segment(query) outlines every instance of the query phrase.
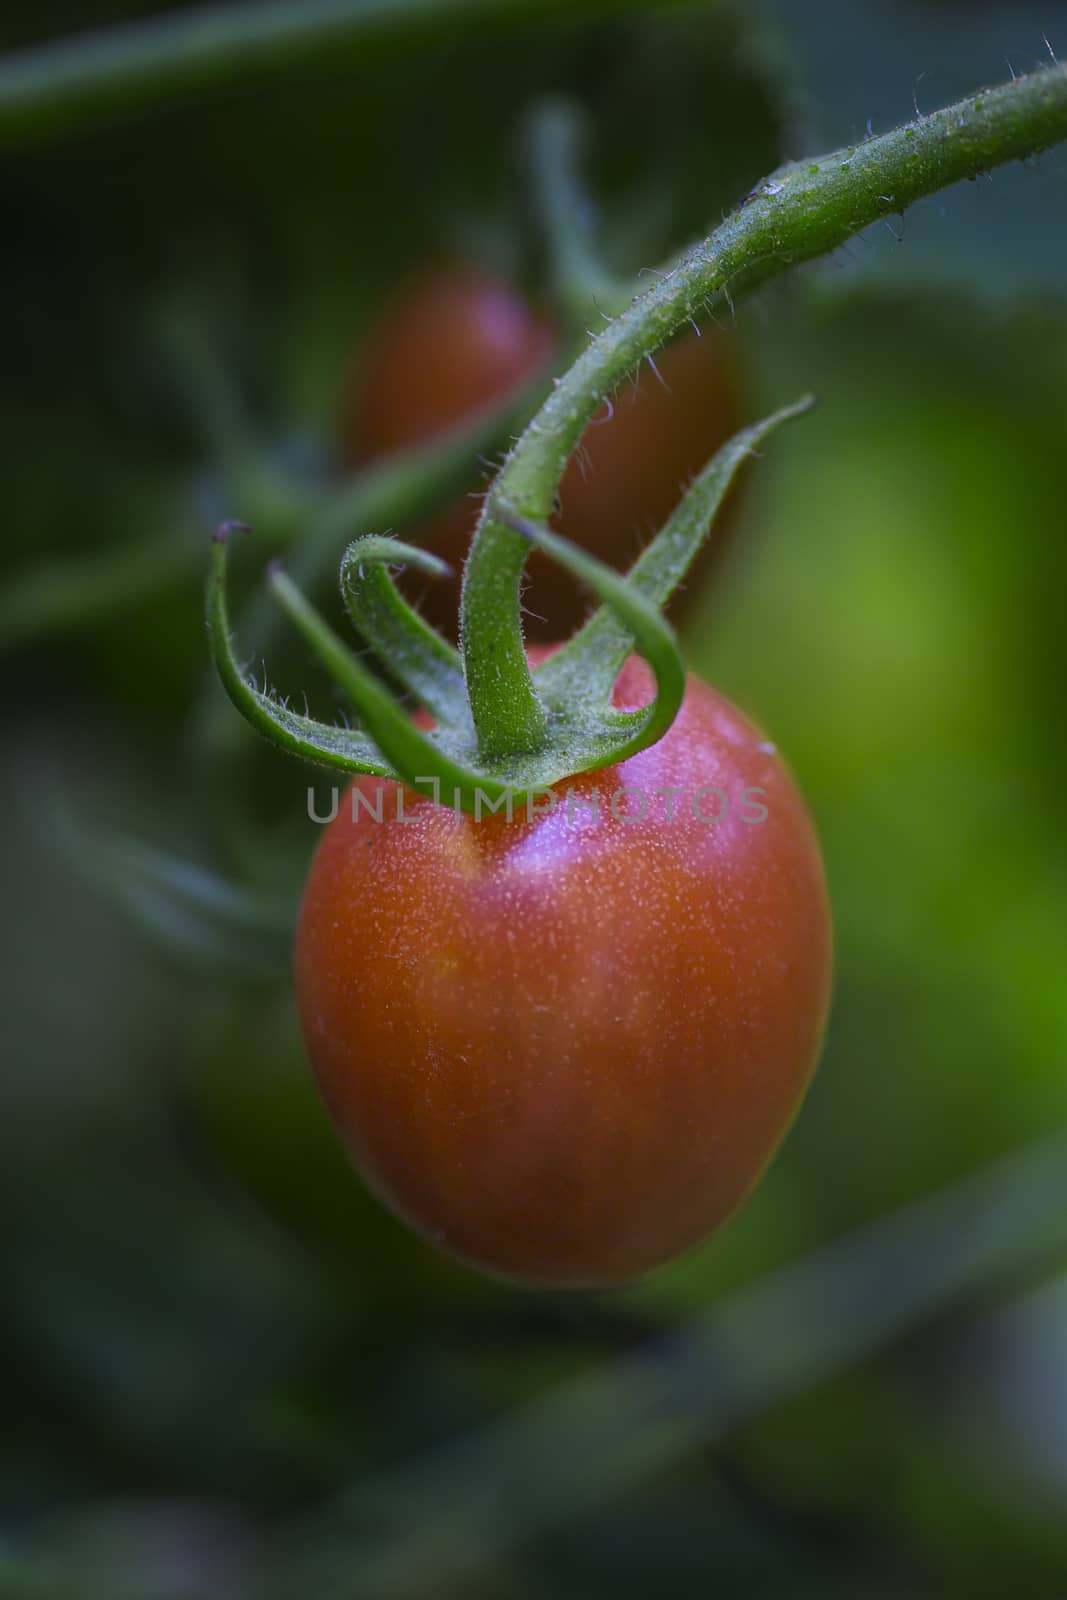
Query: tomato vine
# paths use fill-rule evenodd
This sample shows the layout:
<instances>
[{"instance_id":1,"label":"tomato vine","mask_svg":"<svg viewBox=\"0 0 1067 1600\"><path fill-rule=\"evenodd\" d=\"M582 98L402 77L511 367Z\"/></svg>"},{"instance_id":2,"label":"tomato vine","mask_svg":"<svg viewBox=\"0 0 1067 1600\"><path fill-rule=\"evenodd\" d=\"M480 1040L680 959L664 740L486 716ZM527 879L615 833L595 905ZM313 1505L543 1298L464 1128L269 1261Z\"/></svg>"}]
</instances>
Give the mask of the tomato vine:
<instances>
[{"instance_id":1,"label":"tomato vine","mask_svg":"<svg viewBox=\"0 0 1067 1600\"><path fill-rule=\"evenodd\" d=\"M460 652L456 652L406 605L388 574L387 565L413 564L437 572L435 559L398 541L355 540L342 563L342 586L355 619L384 664L439 720L431 731L415 727L398 697L337 638L287 575L273 571L273 594L356 706L364 727L359 733L332 728L289 710L242 674L231 642L225 588L229 524L216 535L207 606L213 651L226 689L242 713L279 745L303 757L355 772L391 776L465 811L507 787L518 799L570 775L622 760L661 737L680 705L684 672L676 640L660 609L691 562L741 461L781 422L807 408L806 400L737 435L699 476L626 579L546 528L564 470L588 422L604 399L686 323L804 261L830 251L870 224L951 183L1067 138L1067 68L1057 65L965 99L855 147L787 165L763 180L719 229L667 269L594 337L528 424L490 488L464 573ZM536 545L594 591L603 607L558 655L533 670L527 662L520 616L520 582L529 551ZM621 714L610 704L611 684L632 646L654 667L656 698L642 709ZM565 180L573 132L559 117L540 126L559 180ZM578 255L559 259L569 282L590 277L589 255L581 240ZM544 197L549 218L567 203L559 184Z\"/></svg>"}]
</instances>

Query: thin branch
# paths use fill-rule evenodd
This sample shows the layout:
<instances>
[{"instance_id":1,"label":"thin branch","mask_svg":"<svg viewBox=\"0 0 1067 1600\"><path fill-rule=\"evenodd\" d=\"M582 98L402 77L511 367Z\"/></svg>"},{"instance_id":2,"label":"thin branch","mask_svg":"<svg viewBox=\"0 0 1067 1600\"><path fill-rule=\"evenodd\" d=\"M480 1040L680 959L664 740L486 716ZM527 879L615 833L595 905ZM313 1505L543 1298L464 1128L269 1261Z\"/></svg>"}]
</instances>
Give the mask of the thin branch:
<instances>
[{"instance_id":1,"label":"thin branch","mask_svg":"<svg viewBox=\"0 0 1067 1600\"><path fill-rule=\"evenodd\" d=\"M200 6L107 30L88 32L17 52L0 61L0 149L48 134L70 135L103 116L134 112L183 97L227 90L239 81L335 59L341 50L359 59L378 49L414 39L477 33L489 26L548 20L560 14L612 12L652 9L658 0L301 0L270 0L256 4L237 3Z\"/></svg>"},{"instance_id":2,"label":"thin branch","mask_svg":"<svg viewBox=\"0 0 1067 1600\"><path fill-rule=\"evenodd\" d=\"M463 605L466 673L476 727L524 749L539 735L539 708L528 674L524 693L515 692L511 728L501 727L497 699L501 667L517 682L524 669L518 590L529 546L494 518L494 498L534 522L548 521L567 461L601 400L697 314L724 302L732 308L739 296L800 263L827 254L877 220L901 212L921 198L1011 160L1025 158L1067 137L1067 67L1051 66L1005 85L978 93L888 133L825 156L788 165L765 179L719 229L657 279L596 337L554 389L513 450L489 494L465 574Z\"/></svg>"}]
</instances>

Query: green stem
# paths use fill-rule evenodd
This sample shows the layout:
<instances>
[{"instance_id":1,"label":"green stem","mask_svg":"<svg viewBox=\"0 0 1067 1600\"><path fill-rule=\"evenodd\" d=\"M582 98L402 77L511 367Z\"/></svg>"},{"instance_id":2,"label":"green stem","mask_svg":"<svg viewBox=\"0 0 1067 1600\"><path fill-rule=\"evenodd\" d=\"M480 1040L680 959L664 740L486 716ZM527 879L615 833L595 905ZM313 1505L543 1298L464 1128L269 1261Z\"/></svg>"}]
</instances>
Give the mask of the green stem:
<instances>
[{"instance_id":1,"label":"green stem","mask_svg":"<svg viewBox=\"0 0 1067 1600\"><path fill-rule=\"evenodd\" d=\"M629 642L634 643L655 674L656 690L655 700L637 713L617 713L609 719L620 729L633 729L631 737L616 748L613 758L618 763L659 740L670 728L681 706L686 686L685 664L674 632L659 610L630 580L589 555L585 550L547 529L511 514L502 506L499 513L516 532L536 545L580 579L599 596ZM610 700L614 677L603 686L603 699Z\"/></svg>"},{"instance_id":2,"label":"green stem","mask_svg":"<svg viewBox=\"0 0 1067 1600\"><path fill-rule=\"evenodd\" d=\"M343 50L359 59L375 49L418 38L476 34L488 26L547 20L561 14L592 14L657 8L665 0L301 0L273 0L252 4L238 3L199 6L107 30L90 32L14 53L0 63L0 149L46 134L71 134L103 115L159 105L167 100L229 89L237 81L319 62L333 63Z\"/></svg>"},{"instance_id":3,"label":"green stem","mask_svg":"<svg viewBox=\"0 0 1067 1600\"><path fill-rule=\"evenodd\" d=\"M580 107L567 99L553 98L538 102L527 117L524 139L536 203L548 250L553 296L572 333L577 337L600 312L614 313L633 299L633 284L612 275L600 258L594 245L594 203L580 176L580 159L587 131Z\"/></svg>"},{"instance_id":4,"label":"green stem","mask_svg":"<svg viewBox=\"0 0 1067 1600\"><path fill-rule=\"evenodd\" d=\"M495 516L497 501L536 523L549 520L566 463L601 400L692 318L722 301L730 302L785 270L829 252L878 219L901 211L922 197L1002 163L1033 154L1067 137L1067 68L1058 65L980 93L857 146L784 167L762 182L717 232L681 259L599 334L560 381L523 434L489 493L465 573L463 601L463 650L472 711L481 749L490 757L532 748L543 735L544 715L525 664L521 633L519 587L529 545Z\"/></svg>"},{"instance_id":5,"label":"green stem","mask_svg":"<svg viewBox=\"0 0 1067 1600\"><path fill-rule=\"evenodd\" d=\"M583 130L579 108L561 98L539 101L529 114L523 133L533 189L548 249L553 295L571 342L588 333L590 317L614 313L631 299L633 288L610 276L599 260L592 241L591 202L578 173ZM521 633L513 621L522 556L516 569L501 562L499 549L491 549L481 567L465 572L462 623L465 669L471 701L481 706L477 727L478 747L484 758L491 761L542 750L547 734L547 720L527 667Z\"/></svg>"},{"instance_id":6,"label":"green stem","mask_svg":"<svg viewBox=\"0 0 1067 1600\"><path fill-rule=\"evenodd\" d=\"M699 473L651 544L647 545L626 574L625 587L658 608L666 604L696 556L742 463L785 421L805 415L814 402L811 395L734 435ZM539 693L548 709L586 698L593 704L609 697L619 672L635 638L617 607L603 606L567 642L536 670L535 681ZM515 526L505 506L498 506L498 517L510 526Z\"/></svg>"}]
</instances>

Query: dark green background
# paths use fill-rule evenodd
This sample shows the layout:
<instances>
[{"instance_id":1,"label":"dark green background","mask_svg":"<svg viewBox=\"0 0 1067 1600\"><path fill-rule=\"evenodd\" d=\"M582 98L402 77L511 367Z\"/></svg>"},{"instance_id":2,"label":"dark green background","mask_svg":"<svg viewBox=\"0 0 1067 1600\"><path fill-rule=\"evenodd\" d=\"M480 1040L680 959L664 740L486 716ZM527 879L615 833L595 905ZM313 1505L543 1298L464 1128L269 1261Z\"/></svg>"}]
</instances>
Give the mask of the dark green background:
<instances>
[{"instance_id":1,"label":"dark green background","mask_svg":"<svg viewBox=\"0 0 1067 1600\"><path fill-rule=\"evenodd\" d=\"M517 1294L436 1258L371 1201L334 1146L305 1074L285 976L286 924L313 839L301 768L241 743L222 765L204 755L204 706L215 701L201 621L201 550L214 517L242 512L248 462L269 487L330 481L337 400L346 367L398 273L441 248L465 251L537 288L544 262L516 159L515 128L530 98L551 87L587 105L604 248L620 271L651 264L715 222L779 158L855 139L985 82L1067 47L1064 4L782 4L658 6L630 19L548 19L330 61L135 109L0 151L4 299L0 403L4 999L0 1086L0 1597L160 1600L197 1596L870 1596L1064 1596L1067 1585L1067 1180L1019 1179L1036 1215L995 1258L984 1244L1006 1220L988 1164L1067 1126L1067 859L1064 848L1067 381L1067 155L1062 150L922 204L897 239L885 227L737 309L754 409L815 388L821 407L766 451L727 567L685 630L690 663L760 718L800 775L824 841L836 917L838 981L828 1044L814 1091L767 1180L737 1220L685 1260L622 1292L573 1300ZM921 1209L903 1233L865 1235L837 1299L822 1292L818 1250L970 1174L977 1185L949 1242ZM12 5L0 31L8 48L134 14L129 5ZM719 1348L701 1319L771 1285L773 1317L746 1322L745 1349ZM898 1316L909 1285L937 1281L973 1246L979 1259L962 1292ZM271 904L272 919L208 915L221 882ZM641 1408L649 1371L664 1372L685 1438ZM817 1333L783 1394L768 1375L808 1319ZM145 874L142 845L167 854L179 891ZM135 595L114 590L131 550L144 552Z\"/></svg>"}]
</instances>

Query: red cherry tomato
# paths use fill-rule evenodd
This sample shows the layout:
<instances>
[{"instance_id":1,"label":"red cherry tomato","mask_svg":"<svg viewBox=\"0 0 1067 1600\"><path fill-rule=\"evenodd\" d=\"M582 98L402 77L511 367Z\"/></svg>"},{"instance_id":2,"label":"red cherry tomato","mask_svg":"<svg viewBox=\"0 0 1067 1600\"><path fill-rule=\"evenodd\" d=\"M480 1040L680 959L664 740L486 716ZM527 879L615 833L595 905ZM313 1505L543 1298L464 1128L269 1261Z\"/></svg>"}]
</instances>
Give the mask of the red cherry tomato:
<instances>
[{"instance_id":1,"label":"red cherry tomato","mask_svg":"<svg viewBox=\"0 0 1067 1600\"><path fill-rule=\"evenodd\" d=\"M349 466L434 437L538 372L552 354L553 334L549 321L509 285L465 266L436 266L409 281L384 316L351 382L342 417L342 456ZM591 422L564 477L555 528L616 567L627 567L677 502L681 489L745 420L733 344L728 335L712 325L700 337L690 334L656 356L656 371L646 365ZM545 641L568 634L587 612L588 600L560 570L535 553L529 564L527 636ZM479 511L476 498L460 500L411 536L461 568ZM455 634L459 589L456 583L417 587L422 610L439 626ZM723 543L721 521L674 608L676 615ZM473 476L472 495L484 484Z\"/></svg>"},{"instance_id":2,"label":"red cherry tomato","mask_svg":"<svg viewBox=\"0 0 1067 1600\"><path fill-rule=\"evenodd\" d=\"M830 991L830 925L820 854L802 799L775 751L737 709L693 678L677 721L661 742L620 765L558 784L554 811L463 818L382 780L358 778L359 816L353 821L351 790L318 844L303 902L296 943L296 988L306 1046L323 1095L344 1140L372 1187L439 1246L493 1273L524 1282L569 1286L609 1284L646 1272L692 1245L728 1217L755 1184L793 1118L815 1065ZM632 658L619 678L616 703L635 708L652 693L648 668Z\"/></svg>"}]
</instances>

